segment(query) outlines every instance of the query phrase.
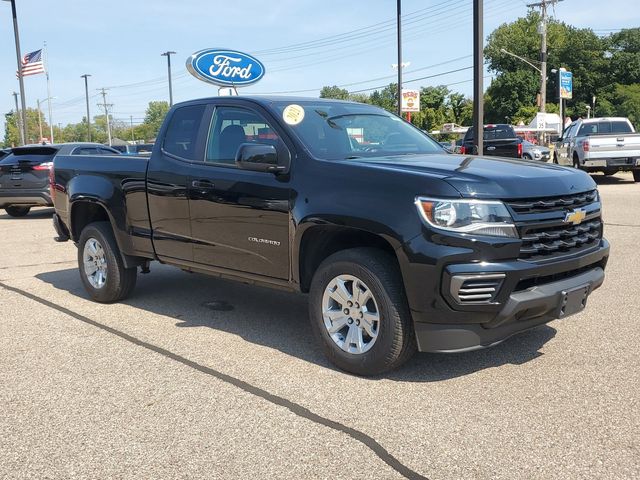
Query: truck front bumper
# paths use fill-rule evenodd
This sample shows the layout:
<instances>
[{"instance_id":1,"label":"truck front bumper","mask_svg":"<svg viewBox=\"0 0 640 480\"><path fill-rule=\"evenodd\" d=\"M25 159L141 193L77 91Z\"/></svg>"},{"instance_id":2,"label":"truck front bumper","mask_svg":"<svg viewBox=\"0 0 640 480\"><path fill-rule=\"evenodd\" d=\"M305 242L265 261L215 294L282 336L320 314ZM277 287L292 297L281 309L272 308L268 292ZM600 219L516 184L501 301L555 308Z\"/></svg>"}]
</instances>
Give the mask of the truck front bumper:
<instances>
[{"instance_id":1,"label":"truck front bumper","mask_svg":"<svg viewBox=\"0 0 640 480\"><path fill-rule=\"evenodd\" d=\"M604 282L604 269L598 266L578 275L564 280L546 284L523 291L511 294L502 308L491 323L494 327L481 324L439 324L415 322L415 332L419 350L425 352L456 352L473 350L493 346L518 333L558 318L563 318L580 311L585 307L588 295Z\"/></svg>"},{"instance_id":2,"label":"truck front bumper","mask_svg":"<svg viewBox=\"0 0 640 480\"><path fill-rule=\"evenodd\" d=\"M406 244L399 258L419 350L425 352L451 352L471 350L492 346L517 333L559 318L563 318L579 312L585 307L588 296L603 283L605 269L609 253L609 243L603 238L597 247L579 254L538 263L523 260L494 258L478 261L483 255L510 248L480 248L475 253L452 245L444 246L436 245L419 237ZM490 299L483 298L486 286L494 289ZM467 278L471 283L465 284Z\"/></svg>"}]
</instances>

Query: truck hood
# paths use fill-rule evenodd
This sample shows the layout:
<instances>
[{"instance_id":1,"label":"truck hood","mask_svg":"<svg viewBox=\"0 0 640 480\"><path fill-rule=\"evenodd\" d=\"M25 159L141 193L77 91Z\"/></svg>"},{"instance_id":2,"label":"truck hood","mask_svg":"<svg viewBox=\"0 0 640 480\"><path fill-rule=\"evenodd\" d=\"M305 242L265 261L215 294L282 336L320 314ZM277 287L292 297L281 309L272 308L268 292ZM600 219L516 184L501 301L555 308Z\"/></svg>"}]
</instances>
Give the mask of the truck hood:
<instances>
[{"instance_id":1,"label":"truck hood","mask_svg":"<svg viewBox=\"0 0 640 480\"><path fill-rule=\"evenodd\" d=\"M457 190L463 197L474 198L494 198L499 199L559 196L596 189L596 185L589 175L577 169L550 164L516 159L445 154L426 154L363 158L349 161L373 167L412 172L419 175L439 176Z\"/></svg>"}]
</instances>

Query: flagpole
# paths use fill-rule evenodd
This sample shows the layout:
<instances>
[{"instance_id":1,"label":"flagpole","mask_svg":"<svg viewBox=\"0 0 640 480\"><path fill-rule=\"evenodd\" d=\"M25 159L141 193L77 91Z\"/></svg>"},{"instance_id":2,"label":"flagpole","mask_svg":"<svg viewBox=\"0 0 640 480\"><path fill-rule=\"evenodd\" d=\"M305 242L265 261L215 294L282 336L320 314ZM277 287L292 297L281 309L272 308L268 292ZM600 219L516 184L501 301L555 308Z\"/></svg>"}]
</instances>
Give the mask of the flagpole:
<instances>
[{"instance_id":1,"label":"flagpole","mask_svg":"<svg viewBox=\"0 0 640 480\"><path fill-rule=\"evenodd\" d=\"M19 77L20 94L22 110L21 115L22 119L21 138L23 145L28 141L27 132L27 125L26 121L27 117L26 110L26 104L24 84L22 73L22 59L19 38L18 26L16 9L15 0L10 0L11 4L14 32L16 52L18 72L19 72L18 79Z\"/></svg>"},{"instance_id":2,"label":"flagpole","mask_svg":"<svg viewBox=\"0 0 640 480\"><path fill-rule=\"evenodd\" d=\"M51 97L49 76L49 72L48 53L46 41L44 43L44 57L45 71L47 86L47 97L49 118L50 132L50 143L54 144L53 121L52 114Z\"/></svg>"}]
</instances>

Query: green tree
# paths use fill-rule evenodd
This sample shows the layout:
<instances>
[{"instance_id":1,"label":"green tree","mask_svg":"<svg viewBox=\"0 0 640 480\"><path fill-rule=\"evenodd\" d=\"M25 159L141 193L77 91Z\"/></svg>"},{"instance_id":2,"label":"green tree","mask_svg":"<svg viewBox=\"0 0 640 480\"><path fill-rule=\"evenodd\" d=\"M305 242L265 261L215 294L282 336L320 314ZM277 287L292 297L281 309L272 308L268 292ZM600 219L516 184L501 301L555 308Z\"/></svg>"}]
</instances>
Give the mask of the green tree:
<instances>
[{"instance_id":1,"label":"green tree","mask_svg":"<svg viewBox=\"0 0 640 480\"><path fill-rule=\"evenodd\" d=\"M16 146L20 145L20 133L17 124L17 116L15 111L11 111L5 115L5 136L3 142L6 146ZM26 143L38 143L40 140L39 115L37 109L27 108L26 112L27 122L27 134ZM44 116L41 117L43 136L48 136L49 126L45 120Z\"/></svg>"},{"instance_id":2,"label":"green tree","mask_svg":"<svg viewBox=\"0 0 640 480\"><path fill-rule=\"evenodd\" d=\"M376 90L370 95L369 99L370 103L386 110L393 113L397 112L397 84L391 83L380 91Z\"/></svg>"},{"instance_id":3,"label":"green tree","mask_svg":"<svg viewBox=\"0 0 640 480\"><path fill-rule=\"evenodd\" d=\"M141 133L145 133L140 137L146 140L150 140L156 137L168 111L169 111L169 104L165 101L151 101L148 105L143 123L144 127L145 128L139 129Z\"/></svg>"},{"instance_id":4,"label":"green tree","mask_svg":"<svg viewBox=\"0 0 640 480\"><path fill-rule=\"evenodd\" d=\"M325 86L321 89L320 94L320 98L336 99L341 100L348 100L350 96L348 90L339 87L334 85L335 86Z\"/></svg>"}]
</instances>

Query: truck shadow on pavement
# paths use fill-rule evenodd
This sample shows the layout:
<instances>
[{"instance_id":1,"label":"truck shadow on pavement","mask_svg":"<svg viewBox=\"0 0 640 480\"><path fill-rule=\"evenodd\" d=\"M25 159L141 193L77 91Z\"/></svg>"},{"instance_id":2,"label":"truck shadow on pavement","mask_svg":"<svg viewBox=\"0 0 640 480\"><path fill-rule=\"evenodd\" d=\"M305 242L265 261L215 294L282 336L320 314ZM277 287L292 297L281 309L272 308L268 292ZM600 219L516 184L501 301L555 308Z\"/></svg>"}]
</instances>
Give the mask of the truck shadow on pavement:
<instances>
[{"instance_id":1,"label":"truck shadow on pavement","mask_svg":"<svg viewBox=\"0 0 640 480\"><path fill-rule=\"evenodd\" d=\"M249 342L271 348L326 368L335 369L325 358L311 331L307 308L307 296L228 281L197 274L189 274L171 267L152 264L152 274L140 275L133 296L122 303L140 310L140 315L135 315L136 319L144 318L144 311L175 319L177 328L210 328L234 334ZM405 382L434 382L463 376L485 369L508 364L522 364L541 356L540 348L555 336L556 330L548 326L542 326L513 337L490 349L448 355L419 353L403 367L379 378ZM39 273L36 278L58 289L89 301L80 280L77 268ZM92 318L102 323L104 319Z\"/></svg>"},{"instance_id":2,"label":"truck shadow on pavement","mask_svg":"<svg viewBox=\"0 0 640 480\"><path fill-rule=\"evenodd\" d=\"M30 211L26 216L22 217L12 217L6 213L3 209L0 209L0 220L34 220L53 217L54 209L52 208L44 208Z\"/></svg>"},{"instance_id":3,"label":"truck shadow on pavement","mask_svg":"<svg viewBox=\"0 0 640 480\"><path fill-rule=\"evenodd\" d=\"M629 176L630 177L623 177L615 175L608 176L604 175L590 175L597 185L607 185L630 184L634 184L633 178Z\"/></svg>"}]
</instances>

